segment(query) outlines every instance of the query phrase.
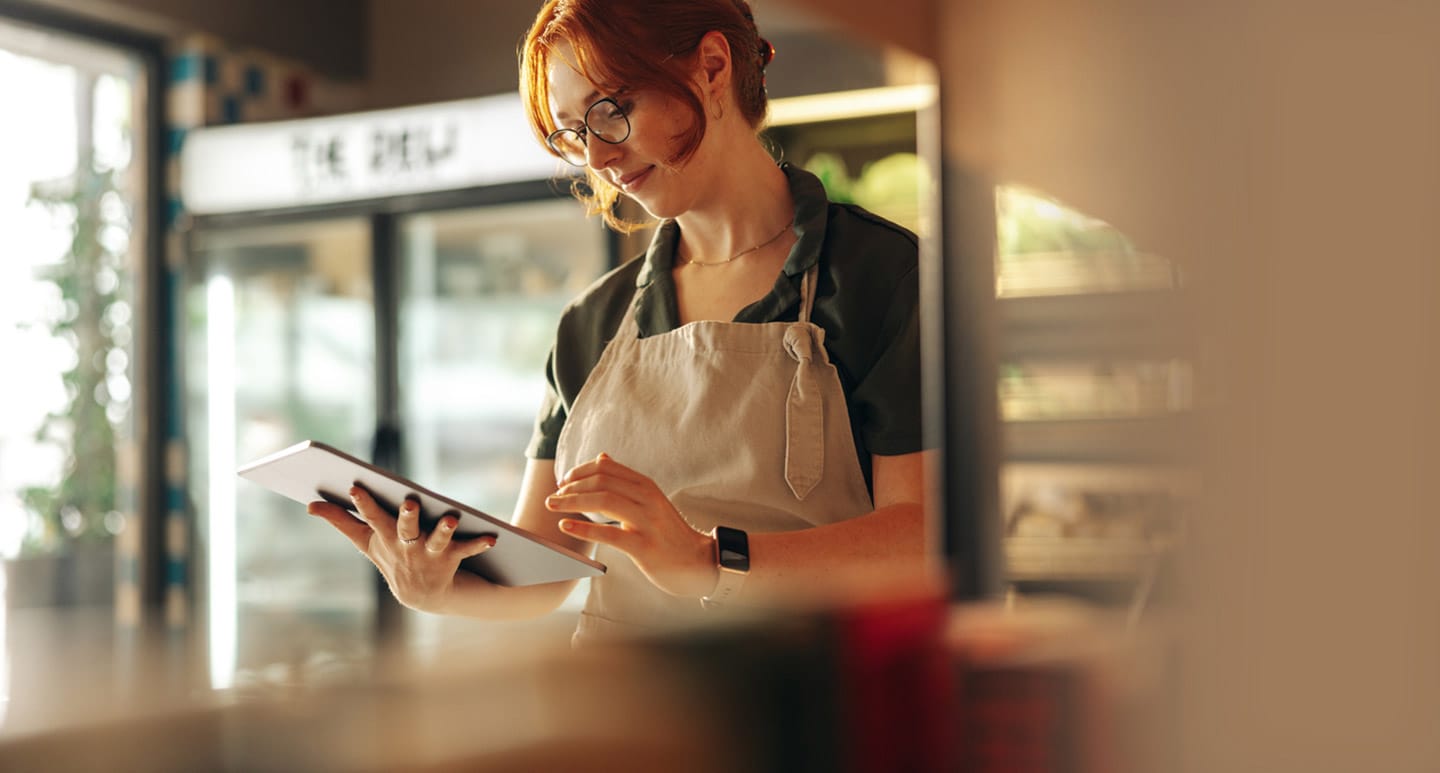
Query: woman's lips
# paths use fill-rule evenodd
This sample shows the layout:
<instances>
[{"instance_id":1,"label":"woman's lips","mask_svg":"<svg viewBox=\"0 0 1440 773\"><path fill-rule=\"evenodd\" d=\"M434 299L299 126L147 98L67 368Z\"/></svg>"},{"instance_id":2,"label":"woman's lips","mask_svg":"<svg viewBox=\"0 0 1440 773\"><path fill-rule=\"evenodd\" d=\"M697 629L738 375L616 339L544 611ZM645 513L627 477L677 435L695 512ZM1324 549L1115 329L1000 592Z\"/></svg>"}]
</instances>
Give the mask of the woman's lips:
<instances>
[{"instance_id":1,"label":"woman's lips","mask_svg":"<svg viewBox=\"0 0 1440 773\"><path fill-rule=\"evenodd\" d=\"M624 176L618 181L619 185L624 191L628 192L632 191L640 185L648 176L652 172L654 167L652 166L639 171Z\"/></svg>"}]
</instances>

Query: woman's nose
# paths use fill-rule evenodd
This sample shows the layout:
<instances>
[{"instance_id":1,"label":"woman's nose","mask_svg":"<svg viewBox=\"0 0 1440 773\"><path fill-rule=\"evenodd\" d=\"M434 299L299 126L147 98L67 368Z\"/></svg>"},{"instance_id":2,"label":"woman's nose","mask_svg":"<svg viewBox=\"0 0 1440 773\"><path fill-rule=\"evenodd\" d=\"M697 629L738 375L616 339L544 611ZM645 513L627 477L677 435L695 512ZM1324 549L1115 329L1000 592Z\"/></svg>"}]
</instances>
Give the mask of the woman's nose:
<instances>
[{"instance_id":1,"label":"woman's nose","mask_svg":"<svg viewBox=\"0 0 1440 773\"><path fill-rule=\"evenodd\" d=\"M609 166L622 152L619 145L612 144L592 136L587 138L586 147L587 165L593 169L600 170Z\"/></svg>"}]
</instances>

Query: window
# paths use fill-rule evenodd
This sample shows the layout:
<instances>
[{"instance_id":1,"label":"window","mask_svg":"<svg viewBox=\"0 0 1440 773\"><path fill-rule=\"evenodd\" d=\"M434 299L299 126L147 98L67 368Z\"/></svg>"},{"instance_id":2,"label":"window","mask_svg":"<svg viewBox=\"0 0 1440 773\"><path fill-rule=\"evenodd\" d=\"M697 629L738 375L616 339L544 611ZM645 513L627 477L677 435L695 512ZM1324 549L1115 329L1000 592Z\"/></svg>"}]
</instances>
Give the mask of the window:
<instances>
[{"instance_id":1,"label":"window","mask_svg":"<svg viewBox=\"0 0 1440 773\"><path fill-rule=\"evenodd\" d=\"M113 544L134 514L137 454L133 444L137 269L145 254L144 89L145 63L140 57L118 49L0 20L0 104L24 107L13 114L24 119L0 122L0 144L6 159L0 166L0 232L6 233L6 259L0 262L0 349L12 364L0 408L0 556L9 561L6 576L12 605L111 604L113 597ZM46 566L46 557L69 557L59 566Z\"/></svg>"}]
</instances>

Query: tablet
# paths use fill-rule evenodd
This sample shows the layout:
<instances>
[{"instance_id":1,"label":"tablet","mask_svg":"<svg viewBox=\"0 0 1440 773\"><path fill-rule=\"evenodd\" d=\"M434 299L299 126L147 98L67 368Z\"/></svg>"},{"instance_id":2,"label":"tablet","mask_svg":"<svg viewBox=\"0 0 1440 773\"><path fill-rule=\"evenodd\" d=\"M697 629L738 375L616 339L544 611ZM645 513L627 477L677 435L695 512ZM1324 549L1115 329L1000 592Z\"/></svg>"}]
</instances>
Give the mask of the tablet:
<instances>
[{"instance_id":1,"label":"tablet","mask_svg":"<svg viewBox=\"0 0 1440 773\"><path fill-rule=\"evenodd\" d=\"M496 545L482 554L462 560L461 567L499 585L520 586L597 576L607 571L605 565L533 533L431 491L393 473L380 469L317 441L308 440L245 465L238 470L238 475L302 504L324 499L352 512L356 510L347 493L353 484L366 489L382 507L395 514L407 496L415 497L420 505L422 534L429 531L442 515L453 514L459 519L455 537L497 536Z\"/></svg>"}]
</instances>

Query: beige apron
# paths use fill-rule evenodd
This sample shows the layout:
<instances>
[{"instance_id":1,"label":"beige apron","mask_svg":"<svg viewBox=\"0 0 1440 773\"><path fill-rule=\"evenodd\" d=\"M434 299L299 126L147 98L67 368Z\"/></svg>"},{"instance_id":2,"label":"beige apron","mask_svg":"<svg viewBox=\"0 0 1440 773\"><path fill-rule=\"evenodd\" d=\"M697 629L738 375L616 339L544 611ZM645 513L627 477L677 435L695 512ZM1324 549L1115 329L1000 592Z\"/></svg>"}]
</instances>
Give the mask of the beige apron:
<instances>
[{"instance_id":1,"label":"beige apron","mask_svg":"<svg viewBox=\"0 0 1440 773\"><path fill-rule=\"evenodd\" d=\"M633 304L578 395L557 442L556 477L603 452L654 480L688 521L703 531L720 524L752 532L795 530L837 522L869 512L873 507L854 446L845 397L836 371L823 346L824 330L810 322L818 270L813 266L803 275L798 322L745 323L697 321L663 334L640 339ZM606 575L594 579L574 637L576 644L694 622L705 614L698 599L674 597L654 587L624 552L600 545L596 557L608 566Z\"/></svg>"}]
</instances>

